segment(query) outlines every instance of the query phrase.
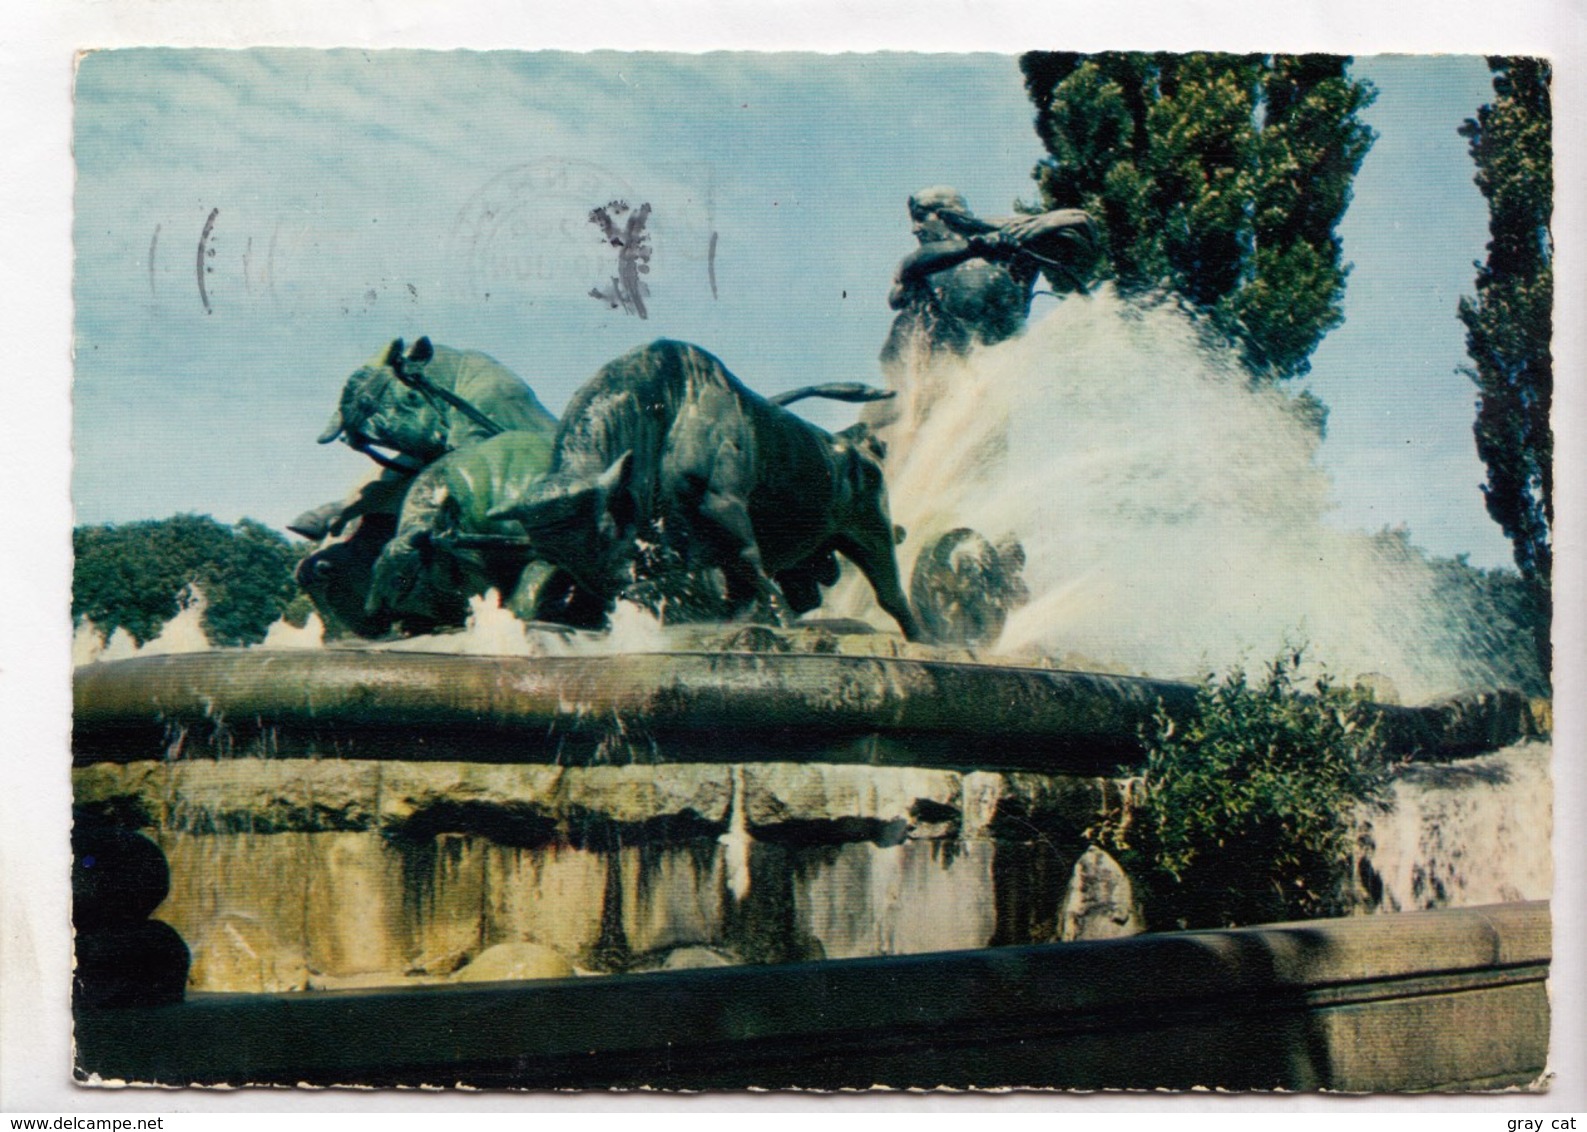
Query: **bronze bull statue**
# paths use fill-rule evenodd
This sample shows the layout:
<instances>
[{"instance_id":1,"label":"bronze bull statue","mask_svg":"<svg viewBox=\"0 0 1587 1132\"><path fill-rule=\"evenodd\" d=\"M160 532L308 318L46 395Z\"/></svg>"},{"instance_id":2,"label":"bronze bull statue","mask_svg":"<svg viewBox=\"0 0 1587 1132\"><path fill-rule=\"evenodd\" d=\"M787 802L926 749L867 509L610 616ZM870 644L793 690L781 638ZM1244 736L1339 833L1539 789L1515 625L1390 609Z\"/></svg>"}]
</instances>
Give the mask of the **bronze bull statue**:
<instances>
[{"instance_id":1,"label":"bronze bull statue","mask_svg":"<svg viewBox=\"0 0 1587 1132\"><path fill-rule=\"evenodd\" d=\"M506 607L526 620L543 619L580 627L596 627L605 613L574 587L569 576L533 558L533 547L520 537L515 522L488 517L490 508L504 506L538 483L548 467L552 447L551 438L532 431L509 431L465 446L438 459L415 477L402 502L395 530L374 561L364 611L370 622L399 623L405 633L422 632L433 626L463 624L468 612L468 598L496 590Z\"/></svg>"},{"instance_id":2,"label":"bronze bull statue","mask_svg":"<svg viewBox=\"0 0 1587 1132\"><path fill-rule=\"evenodd\" d=\"M568 573L585 592L609 604L643 578L643 560L657 542L676 550L691 573L720 569L729 608L740 612L753 605L780 622L819 603L819 586L837 580L836 553L851 560L869 581L880 605L912 640L922 636L900 585L894 547L900 535L891 522L881 464L884 448L864 424L831 435L782 407L800 396L819 395L865 401L882 395L856 386L815 387L772 400L752 392L707 351L685 343L661 339L607 364L574 396L555 435L550 471L518 500L489 510L489 517L519 522L536 557Z\"/></svg>"},{"instance_id":3,"label":"bronze bull statue","mask_svg":"<svg viewBox=\"0 0 1587 1132\"><path fill-rule=\"evenodd\" d=\"M345 382L338 408L318 441L323 444L339 439L383 464L411 472L467 444L506 431L529 431L553 436L557 423L522 379L487 354L433 345L428 338L421 338L405 353L401 338L394 341L381 356L355 371ZM395 450L397 457L383 457L380 448Z\"/></svg>"},{"instance_id":4,"label":"bronze bull statue","mask_svg":"<svg viewBox=\"0 0 1587 1132\"><path fill-rule=\"evenodd\" d=\"M435 345L423 337L407 350L399 339L348 377L321 443L340 440L379 463L386 470L346 498L303 513L288 528L322 544L300 563L296 576L329 627L367 637L384 636L400 621L405 632L419 632L463 621L468 597L483 577L495 584L513 568L502 557L445 551L436 557L424 545L424 563L417 562L416 535L427 517L440 517L433 490L409 507L408 496L427 470L451 454L510 432L520 439L498 445L498 456L511 452L510 476L531 478L545 471L557 423L522 379L486 354ZM432 487L467 473L460 466L430 478ZM466 503L456 525L463 530L491 529L464 521L474 518ZM395 548L388 543L405 528L408 536ZM479 473L490 463L487 457L468 466ZM520 552L507 558L521 569L525 556ZM499 502L501 497L482 492L479 499Z\"/></svg>"}]
</instances>

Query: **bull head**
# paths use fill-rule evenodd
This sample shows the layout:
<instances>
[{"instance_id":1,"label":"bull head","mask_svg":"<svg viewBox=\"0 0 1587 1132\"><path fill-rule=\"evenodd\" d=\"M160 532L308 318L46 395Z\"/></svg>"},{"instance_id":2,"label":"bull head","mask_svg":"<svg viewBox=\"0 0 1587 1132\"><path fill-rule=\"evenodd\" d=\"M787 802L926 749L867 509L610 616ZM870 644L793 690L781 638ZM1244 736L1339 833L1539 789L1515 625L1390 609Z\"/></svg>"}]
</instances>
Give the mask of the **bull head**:
<instances>
[{"instance_id":1,"label":"bull head","mask_svg":"<svg viewBox=\"0 0 1587 1132\"><path fill-rule=\"evenodd\" d=\"M453 563L452 556L438 553L428 530L397 535L385 545L373 566L371 584L366 602L366 614L393 617L410 630L437 624L461 624L468 613L463 581L450 567Z\"/></svg>"},{"instance_id":2,"label":"bull head","mask_svg":"<svg viewBox=\"0 0 1587 1132\"><path fill-rule=\"evenodd\" d=\"M408 472L446 452L446 418L429 395L421 371L435 357L432 343L424 336L405 352L402 339L393 340L380 363L360 367L346 380L338 408L317 441L328 444L339 438L383 465ZM399 453L395 459L374 451L376 445Z\"/></svg>"},{"instance_id":3,"label":"bull head","mask_svg":"<svg viewBox=\"0 0 1587 1132\"><path fill-rule=\"evenodd\" d=\"M519 501L492 509L487 516L495 521L514 521L521 525L539 557L564 569L591 591L610 598L627 582L626 571L635 554L637 506L633 493L634 457L630 450L592 481L577 482L553 475L541 481Z\"/></svg>"}]
</instances>

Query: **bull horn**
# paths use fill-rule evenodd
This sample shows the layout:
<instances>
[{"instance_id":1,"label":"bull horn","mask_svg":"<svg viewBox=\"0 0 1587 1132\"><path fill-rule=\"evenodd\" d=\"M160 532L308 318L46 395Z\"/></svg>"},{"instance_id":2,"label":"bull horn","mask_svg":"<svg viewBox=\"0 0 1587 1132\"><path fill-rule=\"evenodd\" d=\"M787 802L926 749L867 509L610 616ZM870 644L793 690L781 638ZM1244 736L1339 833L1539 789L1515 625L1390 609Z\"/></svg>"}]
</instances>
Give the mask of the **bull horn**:
<instances>
[{"instance_id":1,"label":"bull horn","mask_svg":"<svg viewBox=\"0 0 1587 1132\"><path fill-rule=\"evenodd\" d=\"M338 408L333 414L325 431L317 438L317 442L321 444L331 443L340 437L345 427L341 412Z\"/></svg>"},{"instance_id":2,"label":"bull horn","mask_svg":"<svg viewBox=\"0 0 1587 1132\"><path fill-rule=\"evenodd\" d=\"M595 481L597 490L604 494L609 494L618 490L626 490L632 482L634 457L633 451L629 450L612 463Z\"/></svg>"}]
</instances>

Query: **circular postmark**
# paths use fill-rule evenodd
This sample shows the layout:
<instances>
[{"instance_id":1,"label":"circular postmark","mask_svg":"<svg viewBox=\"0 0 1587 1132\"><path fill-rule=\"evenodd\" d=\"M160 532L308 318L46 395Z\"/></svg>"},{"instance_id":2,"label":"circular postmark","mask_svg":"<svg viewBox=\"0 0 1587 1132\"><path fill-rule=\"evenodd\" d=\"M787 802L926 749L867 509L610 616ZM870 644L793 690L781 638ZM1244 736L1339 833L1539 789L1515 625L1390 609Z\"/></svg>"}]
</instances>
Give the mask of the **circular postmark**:
<instances>
[{"instance_id":1,"label":"circular postmark","mask_svg":"<svg viewBox=\"0 0 1587 1132\"><path fill-rule=\"evenodd\" d=\"M545 157L506 169L489 180L460 209L451 232L452 249L468 267L468 286L477 297L487 298L495 291L576 295L612 273L615 259L590 220L591 211L612 201L634 199L633 189L622 177L594 163L569 158Z\"/></svg>"}]
</instances>

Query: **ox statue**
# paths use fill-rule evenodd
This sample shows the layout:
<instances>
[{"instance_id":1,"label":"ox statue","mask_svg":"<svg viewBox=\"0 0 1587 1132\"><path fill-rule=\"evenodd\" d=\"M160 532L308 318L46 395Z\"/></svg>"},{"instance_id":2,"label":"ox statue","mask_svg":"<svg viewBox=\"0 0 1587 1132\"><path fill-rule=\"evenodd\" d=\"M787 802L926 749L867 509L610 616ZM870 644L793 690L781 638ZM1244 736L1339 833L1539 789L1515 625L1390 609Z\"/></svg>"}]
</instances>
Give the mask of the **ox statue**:
<instances>
[{"instance_id":1,"label":"ox statue","mask_svg":"<svg viewBox=\"0 0 1587 1132\"><path fill-rule=\"evenodd\" d=\"M297 580L312 599L329 629L370 637L386 634L399 619L405 632L422 632L440 625L463 623L467 596L481 576L496 578L504 568L496 556L443 552L437 558L417 535L425 516L439 517L443 505L431 489L409 509L406 499L426 468L452 453L508 433L518 435L468 471L439 472L429 483L445 500L467 495L460 483L510 452L511 476L531 479L544 471L557 422L519 377L483 352L455 350L421 338L408 350L399 339L346 379L336 413L319 439L322 444L339 439L378 462L385 471L348 497L303 513L288 528L320 544L298 566ZM438 579L449 574L466 579L462 591L443 596L444 587L422 586L419 574ZM408 536L387 556L388 543L405 523ZM472 512L466 504L458 511L458 529L465 530ZM385 557L384 584L376 587L376 568ZM500 502L501 496L480 494L480 501ZM525 557L520 551L514 558L521 568Z\"/></svg>"},{"instance_id":2,"label":"ox statue","mask_svg":"<svg viewBox=\"0 0 1587 1132\"><path fill-rule=\"evenodd\" d=\"M423 631L430 626L463 623L470 598L495 589L509 609L528 620L538 617L588 628L600 622L605 610L592 607L567 576L532 558L532 548L521 537L516 522L489 518L490 509L505 506L538 483L549 465L552 439L536 431L510 431L467 445L436 460L415 477L402 502L394 533L374 563L364 612L371 622L397 621L405 632ZM534 606L521 608L517 594L526 565L533 564L523 589Z\"/></svg>"},{"instance_id":3,"label":"ox statue","mask_svg":"<svg viewBox=\"0 0 1587 1132\"><path fill-rule=\"evenodd\" d=\"M486 354L434 345L422 337L405 353L401 338L346 379L338 408L318 441L323 444L339 439L381 463L411 472L453 450L504 431L531 431L553 436L557 423L523 380ZM377 448L395 449L397 458L383 457Z\"/></svg>"},{"instance_id":4,"label":"ox statue","mask_svg":"<svg viewBox=\"0 0 1587 1132\"><path fill-rule=\"evenodd\" d=\"M718 359L695 346L663 339L607 364L574 396L556 433L550 471L518 500L492 509L488 517L520 522L535 555L570 575L579 587L608 605L643 578L643 559L658 542L680 554L691 576L720 570L729 609L740 612L753 605L780 622L819 603L819 586L837 580L836 552L852 561L869 581L879 603L910 639L920 639L919 629L900 585L894 547L900 535L890 520L881 463L883 447L864 424L831 435L782 407L801 396L820 395L868 401L884 394L852 385L818 386L770 400L746 388Z\"/></svg>"}]
</instances>

